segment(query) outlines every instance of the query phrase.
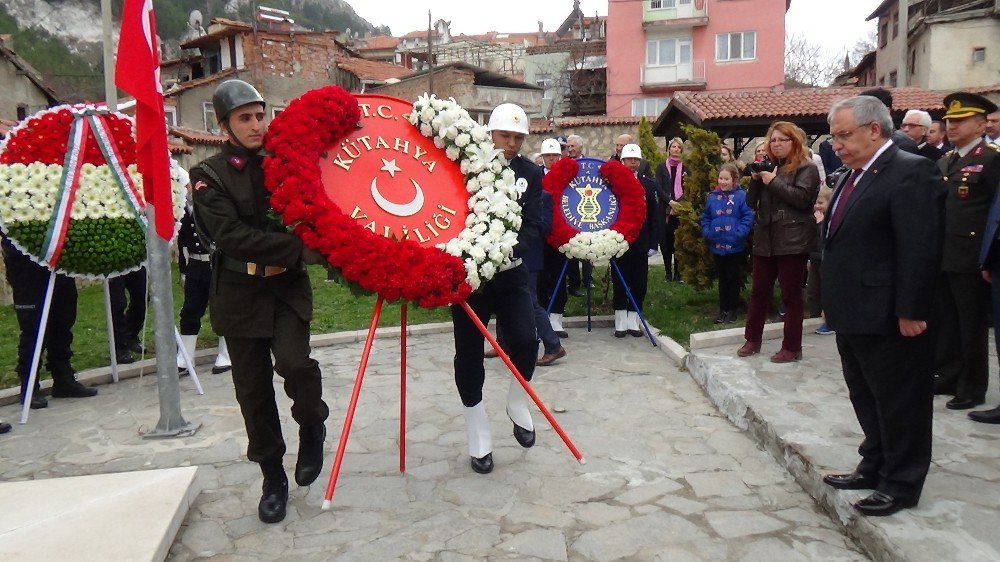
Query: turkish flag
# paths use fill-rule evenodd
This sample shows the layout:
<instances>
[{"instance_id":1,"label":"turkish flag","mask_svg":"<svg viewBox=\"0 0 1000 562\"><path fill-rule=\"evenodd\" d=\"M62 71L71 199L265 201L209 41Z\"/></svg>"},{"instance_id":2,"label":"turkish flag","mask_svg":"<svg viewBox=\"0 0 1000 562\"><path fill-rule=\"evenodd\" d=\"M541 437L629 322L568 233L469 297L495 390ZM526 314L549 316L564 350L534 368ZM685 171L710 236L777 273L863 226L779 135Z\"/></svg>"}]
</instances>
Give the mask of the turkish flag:
<instances>
[{"instance_id":1,"label":"turkish flag","mask_svg":"<svg viewBox=\"0 0 1000 562\"><path fill-rule=\"evenodd\" d=\"M152 0L125 0L122 10L120 37L115 68L115 82L117 86L134 97L136 101L136 146L137 168L143 178L143 188L146 201L153 207L155 214L155 232L163 239L169 241L173 235L174 225L172 197L169 169L169 158L162 89L160 82L160 62Z\"/></svg>"}]
</instances>

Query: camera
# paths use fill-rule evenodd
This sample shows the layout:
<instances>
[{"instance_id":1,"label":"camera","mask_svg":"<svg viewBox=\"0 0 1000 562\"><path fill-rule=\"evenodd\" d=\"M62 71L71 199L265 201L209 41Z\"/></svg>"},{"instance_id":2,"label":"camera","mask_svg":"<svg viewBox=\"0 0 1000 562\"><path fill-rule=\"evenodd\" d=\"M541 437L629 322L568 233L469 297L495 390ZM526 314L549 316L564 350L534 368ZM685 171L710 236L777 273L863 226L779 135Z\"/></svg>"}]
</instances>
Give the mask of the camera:
<instances>
[{"instance_id":1,"label":"camera","mask_svg":"<svg viewBox=\"0 0 1000 562\"><path fill-rule=\"evenodd\" d=\"M826 177L826 185L831 189L835 188L840 181L843 176L849 172L850 172L850 167L842 166L829 173Z\"/></svg>"},{"instance_id":2,"label":"camera","mask_svg":"<svg viewBox=\"0 0 1000 562\"><path fill-rule=\"evenodd\" d=\"M765 171L772 172L776 167L776 165L769 157L765 156L762 160L749 163L748 166L753 173L759 173Z\"/></svg>"}]
</instances>

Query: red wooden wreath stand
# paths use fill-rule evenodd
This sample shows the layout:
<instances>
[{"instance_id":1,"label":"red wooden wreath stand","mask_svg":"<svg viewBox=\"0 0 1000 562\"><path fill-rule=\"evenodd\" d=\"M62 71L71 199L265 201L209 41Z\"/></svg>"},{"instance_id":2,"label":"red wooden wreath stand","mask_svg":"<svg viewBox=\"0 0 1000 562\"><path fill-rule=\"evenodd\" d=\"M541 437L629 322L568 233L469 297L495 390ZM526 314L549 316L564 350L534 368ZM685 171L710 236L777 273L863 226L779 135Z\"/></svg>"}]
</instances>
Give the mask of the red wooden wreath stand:
<instances>
[{"instance_id":1,"label":"red wooden wreath stand","mask_svg":"<svg viewBox=\"0 0 1000 562\"><path fill-rule=\"evenodd\" d=\"M335 457L333 466L325 493L322 509L326 510L330 509L344 454L374 338L384 301L380 296L375 304L363 351ZM582 455L528 383L520 373L510 358L464 299L460 304L467 314L509 369L512 375L519 382L576 459L582 464L587 463ZM401 306L401 376L399 459L400 473L405 472L405 423L406 401L406 305Z\"/></svg>"}]
</instances>

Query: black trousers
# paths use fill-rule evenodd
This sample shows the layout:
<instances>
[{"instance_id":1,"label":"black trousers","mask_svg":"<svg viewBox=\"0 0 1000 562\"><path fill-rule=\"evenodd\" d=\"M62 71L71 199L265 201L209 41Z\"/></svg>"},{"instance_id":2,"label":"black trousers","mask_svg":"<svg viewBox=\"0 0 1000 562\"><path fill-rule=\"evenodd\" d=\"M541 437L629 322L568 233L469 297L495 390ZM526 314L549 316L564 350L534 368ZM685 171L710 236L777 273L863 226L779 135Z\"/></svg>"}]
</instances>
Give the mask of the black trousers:
<instances>
[{"instance_id":1,"label":"black trousers","mask_svg":"<svg viewBox=\"0 0 1000 562\"><path fill-rule=\"evenodd\" d=\"M542 308L547 308L551 299L563 267L567 260L563 254L547 244L544 248L544 262L543 269L539 276L537 295ZM567 299L567 293L568 279L563 279L556 294L551 313L564 314ZM567 273L571 269L573 264L567 267Z\"/></svg>"},{"instance_id":2,"label":"black trousers","mask_svg":"<svg viewBox=\"0 0 1000 562\"><path fill-rule=\"evenodd\" d=\"M570 291L578 289L583 285L592 285L592 273L593 267L591 262L575 259L571 259L567 270L566 283ZM582 269L582 284L581 281L581 267Z\"/></svg>"},{"instance_id":3,"label":"black trousers","mask_svg":"<svg viewBox=\"0 0 1000 562\"><path fill-rule=\"evenodd\" d=\"M918 500L930 465L932 442L933 383L933 347L927 334L912 338L895 335L844 335L838 331L836 340L851 401L864 434L864 439L858 450L862 458L856 470L861 474L877 478L879 482L877 490L902 499Z\"/></svg>"},{"instance_id":4,"label":"black trousers","mask_svg":"<svg viewBox=\"0 0 1000 562\"><path fill-rule=\"evenodd\" d=\"M933 332L936 340L936 372L941 378L940 383L946 388L954 388L956 397L975 400L984 400L988 384L988 311L990 307L989 285L984 281L979 273L960 273L942 272L939 277L935 299L935 317L937 321Z\"/></svg>"},{"instance_id":5,"label":"black trousers","mask_svg":"<svg viewBox=\"0 0 1000 562\"><path fill-rule=\"evenodd\" d=\"M182 335L197 335L200 331L202 317L207 309L209 301L212 271L210 263L190 259L185 269L184 300L180 313L179 330Z\"/></svg>"},{"instance_id":6,"label":"black trousers","mask_svg":"<svg viewBox=\"0 0 1000 562\"><path fill-rule=\"evenodd\" d=\"M658 228L660 236L659 244L664 265L666 278L669 281L680 278L680 271L679 264L674 263L675 237L675 233L679 225L679 219L675 216L667 214Z\"/></svg>"},{"instance_id":7,"label":"black trousers","mask_svg":"<svg viewBox=\"0 0 1000 562\"><path fill-rule=\"evenodd\" d=\"M109 284L112 320L116 342L116 346L119 350L127 348L129 343L138 339L143 327L146 313L147 287L147 275L145 267L138 270L110 279Z\"/></svg>"},{"instance_id":8,"label":"black trousers","mask_svg":"<svg viewBox=\"0 0 1000 562\"><path fill-rule=\"evenodd\" d=\"M27 375L34 350L44 296L50 277L50 270L36 263L4 239L3 250L7 281L12 288L15 313L19 328L18 352L16 370L22 381L22 394L26 389ZM71 349L73 338L72 330L77 316L77 289L73 278L57 274L42 349L46 353L49 369L55 374L72 373L70 363L73 353Z\"/></svg>"},{"instance_id":9,"label":"black trousers","mask_svg":"<svg viewBox=\"0 0 1000 562\"><path fill-rule=\"evenodd\" d=\"M276 372L284 381L285 394L293 401L291 411L293 419L302 427L323 423L329 415L328 405L322 400L321 372L317 362L310 357L309 335L309 323L304 321L287 305L278 299L275 304L274 336L270 338L254 338L226 337L232 365L232 374L236 396L244 419L249 442L246 456L252 461L260 463L279 461L286 451L275 398L273 376Z\"/></svg>"},{"instance_id":10,"label":"black trousers","mask_svg":"<svg viewBox=\"0 0 1000 562\"><path fill-rule=\"evenodd\" d=\"M527 286L529 277L525 266L521 265L512 269L498 273L492 280L484 284L466 300L482 323L486 324L496 314L498 330L503 332L504 348L523 377L530 382L533 375L538 348L533 310ZM456 385L464 407L473 407L482 401L482 390L485 379L483 349L485 338L461 306L452 304L451 311L454 327L455 349L454 365Z\"/></svg>"},{"instance_id":11,"label":"black trousers","mask_svg":"<svg viewBox=\"0 0 1000 562\"><path fill-rule=\"evenodd\" d=\"M647 289L648 273L648 267L647 244L632 244L626 252L620 257L613 259L625 280L632 295L640 311L642 310ZM616 272L612 271L611 275L613 283L613 309L618 310L634 310Z\"/></svg>"},{"instance_id":12,"label":"black trousers","mask_svg":"<svg viewBox=\"0 0 1000 562\"><path fill-rule=\"evenodd\" d=\"M718 281L719 299L719 305L720 311L736 311L740 303L740 271L745 259L745 252L722 255L713 253Z\"/></svg>"}]
</instances>

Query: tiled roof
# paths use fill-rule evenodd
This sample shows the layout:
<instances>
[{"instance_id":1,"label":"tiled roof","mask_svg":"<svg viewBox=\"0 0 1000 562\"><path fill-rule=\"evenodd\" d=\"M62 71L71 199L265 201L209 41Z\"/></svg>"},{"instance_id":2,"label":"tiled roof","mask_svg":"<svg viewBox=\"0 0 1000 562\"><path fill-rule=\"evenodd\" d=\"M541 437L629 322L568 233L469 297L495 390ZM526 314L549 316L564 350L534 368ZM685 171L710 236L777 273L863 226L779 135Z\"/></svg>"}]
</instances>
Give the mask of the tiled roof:
<instances>
[{"instance_id":1,"label":"tiled roof","mask_svg":"<svg viewBox=\"0 0 1000 562\"><path fill-rule=\"evenodd\" d=\"M341 55L334 55L339 67L355 75L360 79L365 80L369 80L384 81L391 78L398 78L412 73L412 70L399 65L377 61L368 60L361 58L349 57Z\"/></svg>"},{"instance_id":2,"label":"tiled roof","mask_svg":"<svg viewBox=\"0 0 1000 562\"><path fill-rule=\"evenodd\" d=\"M4 119L0 119L0 138L5 137L10 130L17 124L17 121L8 120Z\"/></svg>"},{"instance_id":3,"label":"tiled roof","mask_svg":"<svg viewBox=\"0 0 1000 562\"><path fill-rule=\"evenodd\" d=\"M230 68L214 74L204 77L181 82L174 85L164 92L165 97L175 96L182 92L227 78L236 74L237 70Z\"/></svg>"},{"instance_id":4,"label":"tiled roof","mask_svg":"<svg viewBox=\"0 0 1000 562\"><path fill-rule=\"evenodd\" d=\"M193 154L193 149L187 145L182 142L168 140L168 149L171 154Z\"/></svg>"},{"instance_id":5,"label":"tiled roof","mask_svg":"<svg viewBox=\"0 0 1000 562\"><path fill-rule=\"evenodd\" d=\"M228 137L224 135L219 135L182 127L170 127L170 134L192 144L221 145L228 141Z\"/></svg>"},{"instance_id":6,"label":"tiled roof","mask_svg":"<svg viewBox=\"0 0 1000 562\"><path fill-rule=\"evenodd\" d=\"M529 128L530 133L535 134L541 134L554 132L561 129L586 126L605 126L628 125L632 126L637 125L642 118L638 116L612 116L600 115L598 116L587 116L557 117L550 120L544 119L532 119Z\"/></svg>"},{"instance_id":7,"label":"tiled roof","mask_svg":"<svg viewBox=\"0 0 1000 562\"><path fill-rule=\"evenodd\" d=\"M363 45L359 50L363 51L376 50L395 49L402 40L399 38L388 36L373 36L364 40Z\"/></svg>"},{"instance_id":8,"label":"tiled roof","mask_svg":"<svg viewBox=\"0 0 1000 562\"><path fill-rule=\"evenodd\" d=\"M607 48L606 40L588 41L568 40L570 41L559 41L553 44L533 46L526 49L526 54L530 55L565 52L572 52L579 56L597 56L606 54Z\"/></svg>"},{"instance_id":9,"label":"tiled roof","mask_svg":"<svg viewBox=\"0 0 1000 562\"><path fill-rule=\"evenodd\" d=\"M729 119L745 117L793 117L797 116L826 115L833 103L837 100L857 95L867 88L824 88L790 89L782 91L722 92L677 92L671 101L683 111L697 117L703 121L718 119ZM911 109L932 110L943 109L942 94L921 88L909 87L892 89L894 111Z\"/></svg>"},{"instance_id":10,"label":"tiled roof","mask_svg":"<svg viewBox=\"0 0 1000 562\"><path fill-rule=\"evenodd\" d=\"M402 39L409 38L426 38L427 34L428 34L427 30L419 30L415 31L412 31L406 34L401 37ZM432 37L440 35L435 29L434 29L431 33Z\"/></svg>"}]
</instances>

